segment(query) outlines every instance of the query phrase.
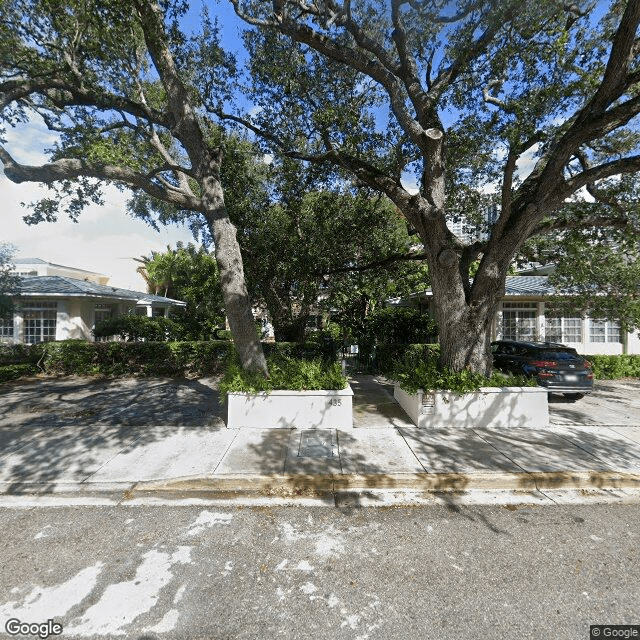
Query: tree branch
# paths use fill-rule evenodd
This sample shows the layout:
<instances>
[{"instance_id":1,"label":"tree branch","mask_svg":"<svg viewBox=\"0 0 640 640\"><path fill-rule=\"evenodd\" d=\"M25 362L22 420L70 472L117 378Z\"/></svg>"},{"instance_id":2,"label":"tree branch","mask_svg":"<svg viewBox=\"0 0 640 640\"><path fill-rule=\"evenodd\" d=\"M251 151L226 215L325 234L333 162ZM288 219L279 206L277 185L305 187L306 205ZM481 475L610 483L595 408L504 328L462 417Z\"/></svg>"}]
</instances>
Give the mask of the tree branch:
<instances>
[{"instance_id":1,"label":"tree branch","mask_svg":"<svg viewBox=\"0 0 640 640\"><path fill-rule=\"evenodd\" d=\"M375 57L370 57L334 41L330 38L305 24L298 24L288 17L282 6L277 21L266 21L253 18L242 11L239 0L230 0L237 15L249 24L275 29L297 42L307 45L330 59L347 66L366 75L383 87L389 97L392 110L402 127L414 143L421 149L425 148L425 132L423 128L407 110L402 89L396 75L399 71L398 66L393 63L381 47L362 32L357 24L352 20L346 21L344 26L354 38L358 45Z\"/></svg>"},{"instance_id":2,"label":"tree branch","mask_svg":"<svg viewBox=\"0 0 640 640\"><path fill-rule=\"evenodd\" d=\"M491 25L486 28L484 32L473 42L469 48L464 49L448 68L440 72L437 77L433 82L428 95L435 101L442 92L456 80L464 67L470 60L474 60L483 53L501 28L512 19L513 11L515 6L520 5L515 0L509 3L501 16L496 16ZM478 20L478 27L480 23Z\"/></svg>"},{"instance_id":3,"label":"tree branch","mask_svg":"<svg viewBox=\"0 0 640 640\"><path fill-rule=\"evenodd\" d=\"M584 186L594 183L599 180L617 175L640 171L640 155L636 155L602 164L591 168L565 181L565 187L561 195L563 199L569 196Z\"/></svg>"},{"instance_id":4,"label":"tree branch","mask_svg":"<svg viewBox=\"0 0 640 640\"><path fill-rule=\"evenodd\" d=\"M79 177L95 178L100 180L117 182L134 189L141 189L151 196L158 199L185 209L203 212L203 205L200 199L188 194L182 193L175 188L169 189L159 184L153 182L146 176L125 167L110 165L93 165L83 160L72 158L61 159L38 166L20 164L10 155L4 147L0 146L0 160L3 164L6 177L14 183L31 182L39 182L47 184L64 180L72 180Z\"/></svg>"},{"instance_id":5,"label":"tree branch","mask_svg":"<svg viewBox=\"0 0 640 640\"><path fill-rule=\"evenodd\" d=\"M627 4L614 38L612 47L602 81L588 107L589 112L597 113L605 109L622 95L627 87L627 74L631 58L630 54L635 42L637 29L640 22L640 2L636 0L629 0Z\"/></svg>"},{"instance_id":6,"label":"tree branch","mask_svg":"<svg viewBox=\"0 0 640 640\"><path fill-rule=\"evenodd\" d=\"M34 94L41 95L51 101L56 107L61 108L72 106L90 106L98 109L120 111L159 125L169 129L172 124L167 115L122 96L105 92L91 91L81 87L72 85L66 80L56 77L43 77L34 80L20 79L8 80L0 84L0 110L4 109L9 104L14 101L20 101Z\"/></svg>"},{"instance_id":7,"label":"tree branch","mask_svg":"<svg viewBox=\"0 0 640 640\"><path fill-rule=\"evenodd\" d=\"M385 267L390 265L396 262L416 260L422 261L428 258L425 253L420 253L418 254L393 254L384 259L372 262L365 265L342 267L318 272L314 272L314 276L334 275L334 274L354 272L360 272L376 268Z\"/></svg>"},{"instance_id":8,"label":"tree branch","mask_svg":"<svg viewBox=\"0 0 640 640\"><path fill-rule=\"evenodd\" d=\"M578 220L558 219L551 219L543 222L536 226L531 236L551 233L555 233L563 231L596 228L626 228L629 224L629 219L625 216L613 218L599 214L594 214L582 217Z\"/></svg>"}]
</instances>

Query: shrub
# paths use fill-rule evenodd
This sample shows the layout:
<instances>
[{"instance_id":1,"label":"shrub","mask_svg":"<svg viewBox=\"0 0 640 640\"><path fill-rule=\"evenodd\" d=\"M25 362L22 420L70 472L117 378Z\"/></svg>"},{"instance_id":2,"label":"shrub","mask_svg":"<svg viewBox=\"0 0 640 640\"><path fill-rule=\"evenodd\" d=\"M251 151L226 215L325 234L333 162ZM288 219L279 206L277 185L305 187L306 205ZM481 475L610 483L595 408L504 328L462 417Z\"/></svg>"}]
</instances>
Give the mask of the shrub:
<instances>
[{"instance_id":1,"label":"shrub","mask_svg":"<svg viewBox=\"0 0 640 640\"><path fill-rule=\"evenodd\" d=\"M41 353L36 350L33 345L23 344L0 344L0 365L10 364L33 363L37 362Z\"/></svg>"},{"instance_id":2,"label":"shrub","mask_svg":"<svg viewBox=\"0 0 640 640\"><path fill-rule=\"evenodd\" d=\"M119 336L122 340L133 341L145 340L150 341L174 341L182 338L184 331L180 324L167 318L161 317L150 318L146 316L130 315L121 315L108 318L98 323L92 332L97 338Z\"/></svg>"},{"instance_id":3,"label":"shrub","mask_svg":"<svg viewBox=\"0 0 640 640\"><path fill-rule=\"evenodd\" d=\"M390 343L376 344L374 358L377 370L381 374L387 377L393 378L397 367L401 365L403 369L409 369L415 366L426 360L431 360L436 361L439 354L439 344L412 344Z\"/></svg>"},{"instance_id":4,"label":"shrub","mask_svg":"<svg viewBox=\"0 0 640 640\"><path fill-rule=\"evenodd\" d=\"M40 370L48 374L61 375L103 375L107 376L130 375L161 376L204 375L222 374L224 362L231 348L231 343L224 341L198 342L111 342L93 343L77 340L43 343L30 347L29 356L32 360L39 362Z\"/></svg>"},{"instance_id":5,"label":"shrub","mask_svg":"<svg viewBox=\"0 0 640 640\"><path fill-rule=\"evenodd\" d=\"M449 369L439 370L434 360L426 360L415 366L403 369L398 367L395 376L402 389L411 394L415 393L418 389L431 390L443 390L452 391L458 394L462 394L475 391L482 387L490 387L537 386L535 379L522 376L513 376L495 372L488 378L482 374L466 370L455 372Z\"/></svg>"},{"instance_id":6,"label":"shrub","mask_svg":"<svg viewBox=\"0 0 640 640\"><path fill-rule=\"evenodd\" d=\"M319 390L344 389L347 385L347 379L343 376L340 364L336 362L328 363L320 359L308 359L285 357L281 355L271 355L266 358L269 371L269 379L258 372L246 372L241 367L236 353L229 358L219 389L222 397L226 398L227 392L244 392L253 393L283 389L294 390Z\"/></svg>"},{"instance_id":7,"label":"shrub","mask_svg":"<svg viewBox=\"0 0 640 640\"><path fill-rule=\"evenodd\" d=\"M266 357L273 356L284 358L289 358L307 360L319 359L328 362L336 362L336 350L334 344L330 341L323 340L318 342L310 340L304 343L290 342L281 342L263 343L263 348Z\"/></svg>"},{"instance_id":8,"label":"shrub","mask_svg":"<svg viewBox=\"0 0 640 640\"><path fill-rule=\"evenodd\" d=\"M594 376L597 379L616 379L626 377L640 377L640 355L589 355L584 356L592 365Z\"/></svg>"},{"instance_id":9,"label":"shrub","mask_svg":"<svg viewBox=\"0 0 640 640\"><path fill-rule=\"evenodd\" d=\"M415 393L418 389L431 390L448 390L461 394L477 390L481 387L536 386L535 380L521 376L509 376L495 371L489 379L482 374L469 371L455 372L449 369L442 370L438 368L439 345L427 344L413 344L409 345L393 344L377 345L377 359L380 372L387 377L395 379L406 392Z\"/></svg>"},{"instance_id":10,"label":"shrub","mask_svg":"<svg viewBox=\"0 0 640 640\"><path fill-rule=\"evenodd\" d=\"M0 352L0 365L31 365L31 369L24 369L26 376L38 371L53 375L154 376L201 376L222 374L228 357L234 344L226 340L194 342L104 342L92 343L80 340L63 341L42 343L35 345L2 345ZM320 359L327 363L335 361L334 354L328 352L324 345L285 343L264 343L265 352L277 358L298 358L308 360ZM16 372L12 378L19 377Z\"/></svg>"},{"instance_id":11,"label":"shrub","mask_svg":"<svg viewBox=\"0 0 640 640\"><path fill-rule=\"evenodd\" d=\"M10 365L0 365L0 383L18 379L22 377L35 375L38 371L36 366L33 364L12 364Z\"/></svg>"},{"instance_id":12,"label":"shrub","mask_svg":"<svg viewBox=\"0 0 640 640\"><path fill-rule=\"evenodd\" d=\"M424 312L418 309L409 307L385 307L374 310L365 320L364 335L358 339L369 342L402 343L406 344L415 343L430 343L435 341L437 334L437 326L434 320Z\"/></svg>"}]
</instances>

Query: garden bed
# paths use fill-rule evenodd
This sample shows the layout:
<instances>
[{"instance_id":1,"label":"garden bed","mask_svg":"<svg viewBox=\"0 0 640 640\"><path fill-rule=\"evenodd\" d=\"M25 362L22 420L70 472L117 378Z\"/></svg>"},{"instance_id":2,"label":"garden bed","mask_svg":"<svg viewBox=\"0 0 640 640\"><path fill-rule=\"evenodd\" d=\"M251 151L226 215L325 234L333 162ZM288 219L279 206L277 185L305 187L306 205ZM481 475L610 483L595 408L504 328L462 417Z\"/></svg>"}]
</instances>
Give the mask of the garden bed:
<instances>
[{"instance_id":1,"label":"garden bed","mask_svg":"<svg viewBox=\"0 0 640 640\"><path fill-rule=\"evenodd\" d=\"M474 427L479 428L486 427L507 429L516 427L545 428L549 423L547 391L539 387L483 387L476 391L460 394L449 391L435 391L425 392L420 388L415 394L409 394L396 383L394 387L394 396L415 425L421 428L451 427L470 428Z\"/></svg>"}]
</instances>

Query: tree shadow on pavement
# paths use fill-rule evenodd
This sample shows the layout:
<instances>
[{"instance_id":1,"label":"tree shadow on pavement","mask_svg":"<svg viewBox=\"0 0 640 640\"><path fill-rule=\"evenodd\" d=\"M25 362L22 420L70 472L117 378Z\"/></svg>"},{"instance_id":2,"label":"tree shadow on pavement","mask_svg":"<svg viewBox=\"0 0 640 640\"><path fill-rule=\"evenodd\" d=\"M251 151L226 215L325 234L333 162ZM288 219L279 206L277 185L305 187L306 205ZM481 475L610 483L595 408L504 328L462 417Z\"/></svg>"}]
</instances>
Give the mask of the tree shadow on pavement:
<instances>
[{"instance_id":1,"label":"tree shadow on pavement","mask_svg":"<svg viewBox=\"0 0 640 640\"><path fill-rule=\"evenodd\" d=\"M0 393L3 401L0 410L0 480L6 493L18 493L27 490L45 493L64 482L77 483L86 479L124 449L134 450L169 437L179 428L212 431L224 429L218 392L211 380L161 379L118 379L60 378L44 379L0 385Z\"/></svg>"}]
</instances>

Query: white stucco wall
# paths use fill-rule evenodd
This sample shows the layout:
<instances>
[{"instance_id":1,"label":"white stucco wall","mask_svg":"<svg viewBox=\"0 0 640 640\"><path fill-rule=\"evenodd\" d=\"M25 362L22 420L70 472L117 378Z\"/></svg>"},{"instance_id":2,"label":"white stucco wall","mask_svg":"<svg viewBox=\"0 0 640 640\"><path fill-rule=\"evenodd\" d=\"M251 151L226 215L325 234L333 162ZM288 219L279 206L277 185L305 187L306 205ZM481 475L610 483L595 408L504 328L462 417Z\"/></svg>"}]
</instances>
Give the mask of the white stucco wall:
<instances>
[{"instance_id":1,"label":"white stucco wall","mask_svg":"<svg viewBox=\"0 0 640 640\"><path fill-rule=\"evenodd\" d=\"M79 339L90 340L94 339L91 332L92 323L93 303L74 299L58 300L56 332L56 340Z\"/></svg>"}]
</instances>

